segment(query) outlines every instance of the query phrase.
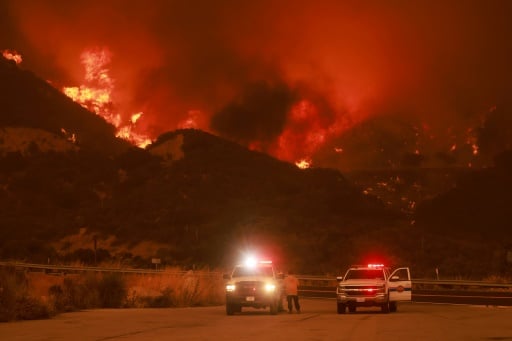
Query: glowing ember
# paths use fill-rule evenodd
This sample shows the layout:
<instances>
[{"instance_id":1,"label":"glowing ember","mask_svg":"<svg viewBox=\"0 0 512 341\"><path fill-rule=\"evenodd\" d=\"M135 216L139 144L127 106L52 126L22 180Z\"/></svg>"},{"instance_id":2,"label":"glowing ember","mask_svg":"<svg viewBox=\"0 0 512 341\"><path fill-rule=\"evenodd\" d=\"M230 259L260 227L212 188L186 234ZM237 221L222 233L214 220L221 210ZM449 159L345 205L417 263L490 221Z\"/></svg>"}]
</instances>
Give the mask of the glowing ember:
<instances>
[{"instance_id":1,"label":"glowing ember","mask_svg":"<svg viewBox=\"0 0 512 341\"><path fill-rule=\"evenodd\" d=\"M473 155L478 155L479 149L478 145L474 143L472 145L472 151Z\"/></svg>"},{"instance_id":2,"label":"glowing ember","mask_svg":"<svg viewBox=\"0 0 512 341\"><path fill-rule=\"evenodd\" d=\"M135 124L140 118L143 114L144 113L140 112L132 115L130 120L132 124Z\"/></svg>"},{"instance_id":3,"label":"glowing ember","mask_svg":"<svg viewBox=\"0 0 512 341\"><path fill-rule=\"evenodd\" d=\"M1 52L3 53L2 54L5 59L12 60L17 64L20 64L22 61L22 57L20 54L13 50L5 50Z\"/></svg>"},{"instance_id":4,"label":"glowing ember","mask_svg":"<svg viewBox=\"0 0 512 341\"><path fill-rule=\"evenodd\" d=\"M142 117L143 112L138 112L130 116L130 124L123 126L121 115L113 111L114 107L114 102L112 98L112 94L114 87L114 81L109 75L109 71L108 66L111 61L111 55L108 49L85 50L81 56L81 61L85 69L85 84L77 87L65 87L62 89L63 93L84 107L102 117L108 122L118 128L116 136L124 139L142 148L145 147L153 141L143 134L138 133L134 131L136 122Z\"/></svg>"},{"instance_id":5,"label":"glowing ember","mask_svg":"<svg viewBox=\"0 0 512 341\"><path fill-rule=\"evenodd\" d=\"M300 160L296 162L295 161L296 166L301 169L306 169L311 167L311 161L310 161L303 159L304 160Z\"/></svg>"},{"instance_id":6,"label":"glowing ember","mask_svg":"<svg viewBox=\"0 0 512 341\"><path fill-rule=\"evenodd\" d=\"M71 143L76 143L76 137L75 133L69 133L63 128L61 128L61 131L68 141L73 142Z\"/></svg>"}]
</instances>

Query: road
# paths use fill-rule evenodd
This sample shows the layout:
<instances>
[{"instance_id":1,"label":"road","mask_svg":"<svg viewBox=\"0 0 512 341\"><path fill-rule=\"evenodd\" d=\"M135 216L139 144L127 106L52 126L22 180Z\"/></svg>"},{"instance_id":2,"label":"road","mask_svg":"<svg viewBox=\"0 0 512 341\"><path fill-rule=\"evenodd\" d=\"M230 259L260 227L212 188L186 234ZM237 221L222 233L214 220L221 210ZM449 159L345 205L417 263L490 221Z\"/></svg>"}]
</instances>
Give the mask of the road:
<instances>
[{"instance_id":1,"label":"road","mask_svg":"<svg viewBox=\"0 0 512 341\"><path fill-rule=\"evenodd\" d=\"M382 314L379 309L362 308L353 314L338 315L335 311L335 300L301 299L303 312L299 314L281 313L273 317L265 311L248 308L238 315L227 317L223 306L188 308L143 309L112 309L92 310L62 314L50 320L26 321L0 323L0 340L70 340L74 341L89 340L272 340L448 340L512 340L512 307L496 307L419 303L405 303L400 305L397 313Z\"/></svg>"}]
</instances>

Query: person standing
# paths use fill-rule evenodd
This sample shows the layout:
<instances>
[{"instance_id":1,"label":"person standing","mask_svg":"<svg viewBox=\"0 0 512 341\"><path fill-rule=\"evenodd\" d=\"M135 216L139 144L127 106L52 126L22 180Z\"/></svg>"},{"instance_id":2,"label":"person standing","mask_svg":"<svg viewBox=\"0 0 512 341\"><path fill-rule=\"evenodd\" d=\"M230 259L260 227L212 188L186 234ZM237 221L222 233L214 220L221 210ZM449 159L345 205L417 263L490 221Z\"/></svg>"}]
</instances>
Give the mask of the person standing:
<instances>
[{"instance_id":1,"label":"person standing","mask_svg":"<svg viewBox=\"0 0 512 341\"><path fill-rule=\"evenodd\" d=\"M293 304L297 313L300 313L300 307L298 293L299 280L293 275L292 271L289 271L287 276L283 279L284 284L284 288L287 300L288 308L288 313L292 313L293 308L292 303L293 300Z\"/></svg>"}]
</instances>

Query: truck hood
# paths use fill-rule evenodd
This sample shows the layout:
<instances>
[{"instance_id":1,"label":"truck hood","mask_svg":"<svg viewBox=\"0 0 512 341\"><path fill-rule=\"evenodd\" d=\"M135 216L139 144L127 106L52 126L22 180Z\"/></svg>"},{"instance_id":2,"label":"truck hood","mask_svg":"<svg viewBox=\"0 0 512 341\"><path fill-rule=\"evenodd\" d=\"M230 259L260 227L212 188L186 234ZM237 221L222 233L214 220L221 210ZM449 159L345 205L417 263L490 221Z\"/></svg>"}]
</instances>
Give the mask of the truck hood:
<instances>
[{"instance_id":1,"label":"truck hood","mask_svg":"<svg viewBox=\"0 0 512 341\"><path fill-rule=\"evenodd\" d=\"M231 278L230 282L253 281L272 282L276 280L272 277L254 276L242 276L240 277L235 277Z\"/></svg>"}]
</instances>

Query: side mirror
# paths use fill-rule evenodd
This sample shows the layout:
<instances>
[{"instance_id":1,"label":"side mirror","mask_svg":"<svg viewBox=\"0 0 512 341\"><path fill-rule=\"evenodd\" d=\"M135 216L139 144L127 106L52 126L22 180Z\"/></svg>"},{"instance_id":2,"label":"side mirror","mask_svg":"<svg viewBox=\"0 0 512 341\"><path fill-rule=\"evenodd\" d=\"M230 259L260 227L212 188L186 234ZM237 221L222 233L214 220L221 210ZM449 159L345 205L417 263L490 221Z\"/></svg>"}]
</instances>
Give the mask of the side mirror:
<instances>
[{"instance_id":1,"label":"side mirror","mask_svg":"<svg viewBox=\"0 0 512 341\"><path fill-rule=\"evenodd\" d=\"M337 275L336 280L339 282L343 281L343 276L338 276Z\"/></svg>"},{"instance_id":2,"label":"side mirror","mask_svg":"<svg viewBox=\"0 0 512 341\"><path fill-rule=\"evenodd\" d=\"M227 280L231 279L231 276L228 274L223 274L223 279L227 279Z\"/></svg>"}]
</instances>

